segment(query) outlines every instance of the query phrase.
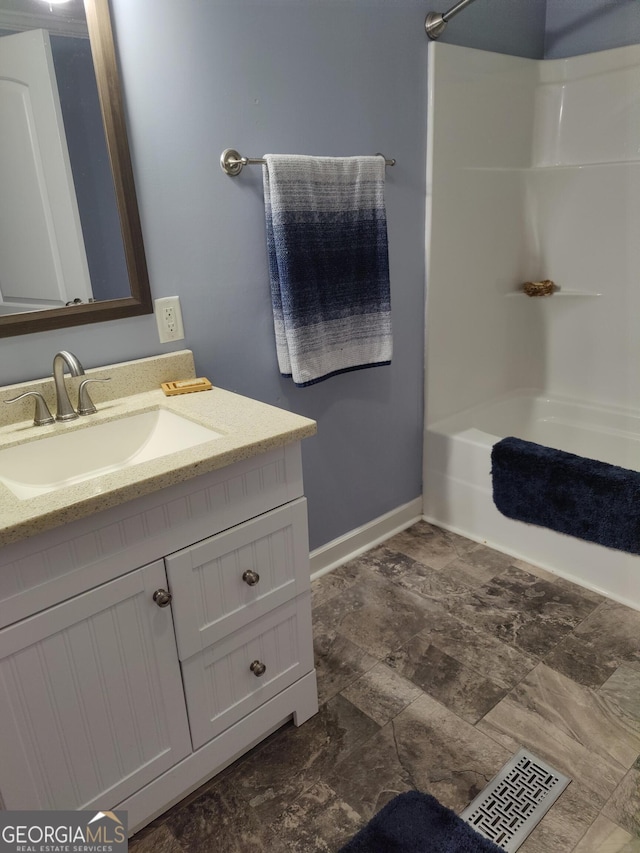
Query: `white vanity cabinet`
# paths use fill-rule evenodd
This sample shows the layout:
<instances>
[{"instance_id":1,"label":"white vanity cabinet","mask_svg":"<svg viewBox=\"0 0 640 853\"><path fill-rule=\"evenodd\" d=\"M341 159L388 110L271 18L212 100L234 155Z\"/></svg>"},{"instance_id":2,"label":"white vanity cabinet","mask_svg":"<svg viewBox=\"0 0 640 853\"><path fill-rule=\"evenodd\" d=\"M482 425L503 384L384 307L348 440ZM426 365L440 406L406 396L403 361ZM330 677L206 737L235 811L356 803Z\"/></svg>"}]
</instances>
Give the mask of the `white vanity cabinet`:
<instances>
[{"instance_id":1,"label":"white vanity cabinet","mask_svg":"<svg viewBox=\"0 0 640 853\"><path fill-rule=\"evenodd\" d=\"M0 549L0 798L8 809L120 808L129 811L129 831L137 830L293 716L297 725L318 711L312 645L306 502L302 496L300 448L298 443L281 447Z\"/></svg>"}]
</instances>

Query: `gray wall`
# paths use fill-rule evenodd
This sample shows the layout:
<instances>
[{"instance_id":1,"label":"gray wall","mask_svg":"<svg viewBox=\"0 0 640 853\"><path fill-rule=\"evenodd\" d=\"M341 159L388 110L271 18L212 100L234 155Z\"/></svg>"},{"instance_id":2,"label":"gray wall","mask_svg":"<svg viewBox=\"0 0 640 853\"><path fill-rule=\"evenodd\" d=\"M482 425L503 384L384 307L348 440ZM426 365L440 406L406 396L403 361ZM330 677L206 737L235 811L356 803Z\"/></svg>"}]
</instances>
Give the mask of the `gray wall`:
<instances>
[{"instance_id":1,"label":"gray wall","mask_svg":"<svg viewBox=\"0 0 640 853\"><path fill-rule=\"evenodd\" d=\"M53 354L60 348L72 349L88 367L188 346L194 350L198 370L216 384L318 419L318 436L303 443L312 548L318 546L420 495L423 386L424 225L427 80L427 43L423 28L426 5L416 0L224 0L112 0L115 28L120 50L135 169L153 296L180 294L187 338L178 345L159 345L153 316L0 341L0 382L48 375ZM224 175L217 164L221 151L231 146L252 157L266 152L341 155L382 152L398 161L386 174L395 351L392 366L342 375L306 389L297 389L277 373L267 275L261 170L252 166L235 180ZM493 0L479 0L450 25L447 35L469 45L534 56L541 55L545 0Z\"/></svg>"},{"instance_id":2,"label":"gray wall","mask_svg":"<svg viewBox=\"0 0 640 853\"><path fill-rule=\"evenodd\" d=\"M557 58L613 48L631 44L640 43L640 3L636 0L547 0L545 51L545 58Z\"/></svg>"},{"instance_id":3,"label":"gray wall","mask_svg":"<svg viewBox=\"0 0 640 853\"><path fill-rule=\"evenodd\" d=\"M545 7L548 0L477 0L449 21L446 29L440 38L441 42L537 59L543 56L545 33ZM455 6L455 0L434 0L427 11L443 12Z\"/></svg>"}]
</instances>

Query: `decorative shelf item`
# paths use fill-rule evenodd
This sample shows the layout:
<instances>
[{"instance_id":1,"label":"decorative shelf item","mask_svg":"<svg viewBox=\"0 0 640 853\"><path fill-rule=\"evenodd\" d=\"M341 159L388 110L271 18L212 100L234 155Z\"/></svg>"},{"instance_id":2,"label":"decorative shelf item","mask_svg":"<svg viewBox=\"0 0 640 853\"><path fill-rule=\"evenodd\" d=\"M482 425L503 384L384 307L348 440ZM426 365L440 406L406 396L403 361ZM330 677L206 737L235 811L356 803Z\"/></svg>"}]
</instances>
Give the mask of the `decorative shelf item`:
<instances>
[{"instance_id":1,"label":"decorative shelf item","mask_svg":"<svg viewBox=\"0 0 640 853\"><path fill-rule=\"evenodd\" d=\"M525 295L529 297L543 297L553 295L557 288L555 284L552 280L544 280L540 281L530 281L526 282L522 285L522 289Z\"/></svg>"}]
</instances>

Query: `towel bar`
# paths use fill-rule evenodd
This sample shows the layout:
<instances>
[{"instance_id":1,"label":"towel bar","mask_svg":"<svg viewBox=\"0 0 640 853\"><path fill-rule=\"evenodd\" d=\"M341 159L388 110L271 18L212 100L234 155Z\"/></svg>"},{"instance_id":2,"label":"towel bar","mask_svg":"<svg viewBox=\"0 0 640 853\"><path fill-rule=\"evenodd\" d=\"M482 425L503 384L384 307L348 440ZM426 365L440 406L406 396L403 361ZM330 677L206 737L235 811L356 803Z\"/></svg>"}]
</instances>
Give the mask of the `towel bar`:
<instances>
[{"instance_id":1,"label":"towel bar","mask_svg":"<svg viewBox=\"0 0 640 853\"><path fill-rule=\"evenodd\" d=\"M228 148L223 151L220 158L220 165L222 170L229 176L235 176L239 175L245 165L265 164L265 158L255 158L243 157L239 152L234 149ZM385 158L385 165L390 166L394 166L397 160ZM383 156L385 155L379 154L375 156Z\"/></svg>"}]
</instances>

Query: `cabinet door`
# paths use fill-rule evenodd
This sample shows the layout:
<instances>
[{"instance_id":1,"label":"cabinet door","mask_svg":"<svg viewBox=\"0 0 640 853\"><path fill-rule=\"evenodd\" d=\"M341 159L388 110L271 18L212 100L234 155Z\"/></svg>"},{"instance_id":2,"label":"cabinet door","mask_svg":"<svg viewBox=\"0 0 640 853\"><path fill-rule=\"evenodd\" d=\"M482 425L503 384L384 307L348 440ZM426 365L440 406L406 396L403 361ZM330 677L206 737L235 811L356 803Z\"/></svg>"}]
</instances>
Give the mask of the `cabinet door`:
<instances>
[{"instance_id":1,"label":"cabinet door","mask_svg":"<svg viewBox=\"0 0 640 853\"><path fill-rule=\"evenodd\" d=\"M0 631L0 791L7 809L38 809L111 808L186 756L191 750L189 732L170 608L159 608L152 599L155 589L167 586L163 563L156 562Z\"/></svg>"},{"instance_id":2,"label":"cabinet door","mask_svg":"<svg viewBox=\"0 0 640 853\"><path fill-rule=\"evenodd\" d=\"M185 660L310 588L306 502L304 497L212 537L166 558L167 572L172 594L176 635L180 659Z\"/></svg>"},{"instance_id":3,"label":"cabinet door","mask_svg":"<svg viewBox=\"0 0 640 853\"><path fill-rule=\"evenodd\" d=\"M281 606L255 622L183 662L182 669L194 749L198 748L303 676L313 670L313 656L310 593L306 593Z\"/></svg>"}]
</instances>

